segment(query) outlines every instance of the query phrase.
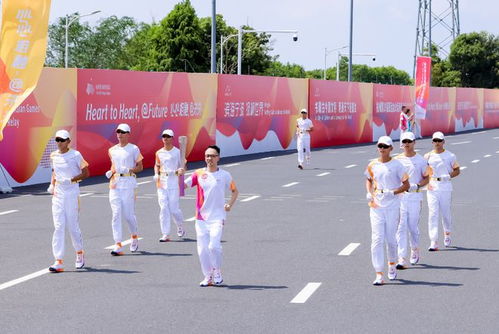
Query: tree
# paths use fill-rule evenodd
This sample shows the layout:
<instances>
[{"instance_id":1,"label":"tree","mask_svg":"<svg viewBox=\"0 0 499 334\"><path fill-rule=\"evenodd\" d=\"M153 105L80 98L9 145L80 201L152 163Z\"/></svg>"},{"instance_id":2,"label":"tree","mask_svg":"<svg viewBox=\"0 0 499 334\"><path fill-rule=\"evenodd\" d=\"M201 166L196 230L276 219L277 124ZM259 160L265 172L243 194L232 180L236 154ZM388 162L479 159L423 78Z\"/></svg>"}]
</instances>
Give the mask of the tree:
<instances>
[{"instance_id":1,"label":"tree","mask_svg":"<svg viewBox=\"0 0 499 334\"><path fill-rule=\"evenodd\" d=\"M156 34L156 30L159 29L159 25L155 23L150 24L140 23L134 36L128 41L123 50L123 54L120 60L120 68L125 68L125 64L128 64L128 69L142 71L150 71L156 68L156 64L154 60L154 55L153 42L152 42L154 34Z\"/></svg>"},{"instance_id":2,"label":"tree","mask_svg":"<svg viewBox=\"0 0 499 334\"><path fill-rule=\"evenodd\" d=\"M287 63L283 64L276 60L271 62L270 66L265 70L264 75L271 76L285 77L296 78L306 78L306 73L304 69L301 65Z\"/></svg>"},{"instance_id":3,"label":"tree","mask_svg":"<svg viewBox=\"0 0 499 334\"><path fill-rule=\"evenodd\" d=\"M434 64L432 68L432 85L438 87L462 87L461 78L461 72L452 69L450 64L448 60L444 60Z\"/></svg>"}]
</instances>

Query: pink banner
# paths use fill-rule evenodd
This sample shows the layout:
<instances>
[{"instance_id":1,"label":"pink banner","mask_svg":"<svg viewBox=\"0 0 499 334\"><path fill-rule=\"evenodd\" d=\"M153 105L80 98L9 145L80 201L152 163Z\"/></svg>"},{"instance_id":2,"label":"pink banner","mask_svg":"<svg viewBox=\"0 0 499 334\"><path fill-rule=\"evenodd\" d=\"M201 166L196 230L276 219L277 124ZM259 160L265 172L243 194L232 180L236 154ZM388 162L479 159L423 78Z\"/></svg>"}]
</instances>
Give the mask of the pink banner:
<instances>
[{"instance_id":1,"label":"pink banner","mask_svg":"<svg viewBox=\"0 0 499 334\"><path fill-rule=\"evenodd\" d=\"M430 88L431 66L431 57L417 57L416 67L415 90L416 97L415 98L415 115L417 119L426 119L427 106L429 99Z\"/></svg>"},{"instance_id":2,"label":"pink banner","mask_svg":"<svg viewBox=\"0 0 499 334\"><path fill-rule=\"evenodd\" d=\"M456 88L435 87L431 87L430 99L427 108L426 119L421 120L422 136L431 136L436 131L442 131L444 134L455 133L455 114L456 92Z\"/></svg>"},{"instance_id":3,"label":"pink banner","mask_svg":"<svg viewBox=\"0 0 499 334\"><path fill-rule=\"evenodd\" d=\"M490 89L483 89L484 99L484 107L483 122L485 128L494 128L499 127L499 90L495 89L496 90Z\"/></svg>"},{"instance_id":4,"label":"pink banner","mask_svg":"<svg viewBox=\"0 0 499 334\"><path fill-rule=\"evenodd\" d=\"M483 89L467 88L456 88L456 102L455 125L455 132L483 128Z\"/></svg>"}]
</instances>

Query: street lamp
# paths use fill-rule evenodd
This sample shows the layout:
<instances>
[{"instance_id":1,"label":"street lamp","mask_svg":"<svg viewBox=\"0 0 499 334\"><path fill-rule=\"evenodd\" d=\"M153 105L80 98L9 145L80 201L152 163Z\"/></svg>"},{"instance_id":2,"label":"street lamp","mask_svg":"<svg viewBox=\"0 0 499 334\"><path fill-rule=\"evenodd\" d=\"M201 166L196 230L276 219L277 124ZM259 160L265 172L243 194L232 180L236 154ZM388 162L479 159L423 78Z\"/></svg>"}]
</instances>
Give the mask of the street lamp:
<instances>
[{"instance_id":1,"label":"street lamp","mask_svg":"<svg viewBox=\"0 0 499 334\"><path fill-rule=\"evenodd\" d=\"M340 62L340 58L341 56L371 56L373 61L377 60L376 59L376 54L366 53L355 53L343 54L339 52L338 51L337 65L337 69L339 69ZM337 70L337 76L336 80L339 81L339 70ZM350 69L349 74L350 80L347 81L351 81L351 77L352 73ZM349 59L349 63L350 65L352 61L351 57Z\"/></svg>"},{"instance_id":2,"label":"street lamp","mask_svg":"<svg viewBox=\"0 0 499 334\"><path fill-rule=\"evenodd\" d=\"M242 37L243 33L289 33L293 34L293 41L297 42L298 38L298 31L296 30L260 30L246 29L242 29L242 27L239 27L238 32L238 61L237 74L241 76L242 56Z\"/></svg>"},{"instance_id":3,"label":"street lamp","mask_svg":"<svg viewBox=\"0 0 499 334\"><path fill-rule=\"evenodd\" d=\"M238 36L238 34L233 34L226 37L222 36L221 35L220 49L221 47L220 54L220 72L222 75L223 71L223 47L224 45L230 38Z\"/></svg>"},{"instance_id":4,"label":"street lamp","mask_svg":"<svg viewBox=\"0 0 499 334\"><path fill-rule=\"evenodd\" d=\"M91 13L82 15L77 14L73 15L66 15L65 26L65 68L69 67L68 66L68 30L70 25L80 18L93 15L101 12L102 11L98 10Z\"/></svg>"},{"instance_id":5,"label":"street lamp","mask_svg":"<svg viewBox=\"0 0 499 334\"><path fill-rule=\"evenodd\" d=\"M327 62L327 55L328 55L332 52L347 48L348 46L349 45L338 48L334 48L336 49L329 50L326 48L325 47L324 58L324 66L323 79L326 80L326 76ZM337 68L337 74L338 72L338 66ZM338 79L338 76L337 77Z\"/></svg>"}]
</instances>

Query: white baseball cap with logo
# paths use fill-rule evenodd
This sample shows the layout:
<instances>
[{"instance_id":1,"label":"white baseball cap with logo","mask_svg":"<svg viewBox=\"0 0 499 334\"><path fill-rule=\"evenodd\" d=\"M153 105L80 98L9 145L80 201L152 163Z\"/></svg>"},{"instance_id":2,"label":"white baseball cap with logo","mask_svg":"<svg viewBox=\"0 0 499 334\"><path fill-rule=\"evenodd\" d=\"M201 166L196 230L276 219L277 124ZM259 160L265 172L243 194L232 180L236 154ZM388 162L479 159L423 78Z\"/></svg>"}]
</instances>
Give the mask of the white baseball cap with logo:
<instances>
[{"instance_id":1,"label":"white baseball cap with logo","mask_svg":"<svg viewBox=\"0 0 499 334\"><path fill-rule=\"evenodd\" d=\"M444 140L445 138L443 133L439 131L435 132L434 132L432 136L432 139L437 139Z\"/></svg>"},{"instance_id":2,"label":"white baseball cap with logo","mask_svg":"<svg viewBox=\"0 0 499 334\"><path fill-rule=\"evenodd\" d=\"M131 129L129 125L125 123L120 123L122 124L119 124L116 130L119 130L130 133L131 131Z\"/></svg>"},{"instance_id":3,"label":"white baseball cap with logo","mask_svg":"<svg viewBox=\"0 0 499 334\"><path fill-rule=\"evenodd\" d=\"M377 144L385 144L383 145L393 146L393 142L391 138L388 136L382 136L380 137L379 138Z\"/></svg>"},{"instance_id":4,"label":"white baseball cap with logo","mask_svg":"<svg viewBox=\"0 0 499 334\"><path fill-rule=\"evenodd\" d=\"M167 135L171 137L174 137L174 133L173 130L169 129L167 129L162 132L162 136L165 135Z\"/></svg>"},{"instance_id":5,"label":"white baseball cap with logo","mask_svg":"<svg viewBox=\"0 0 499 334\"><path fill-rule=\"evenodd\" d=\"M61 138L65 140L68 139L70 139L70 135L68 131L66 130L58 130L55 134L55 138Z\"/></svg>"},{"instance_id":6,"label":"white baseball cap with logo","mask_svg":"<svg viewBox=\"0 0 499 334\"><path fill-rule=\"evenodd\" d=\"M415 137L414 133L410 132L406 132L402 133L400 140L402 141L404 140L408 140L415 141Z\"/></svg>"},{"instance_id":7,"label":"white baseball cap with logo","mask_svg":"<svg viewBox=\"0 0 499 334\"><path fill-rule=\"evenodd\" d=\"M304 108L302 109L301 109L300 113L309 113L306 111L308 110Z\"/></svg>"}]
</instances>

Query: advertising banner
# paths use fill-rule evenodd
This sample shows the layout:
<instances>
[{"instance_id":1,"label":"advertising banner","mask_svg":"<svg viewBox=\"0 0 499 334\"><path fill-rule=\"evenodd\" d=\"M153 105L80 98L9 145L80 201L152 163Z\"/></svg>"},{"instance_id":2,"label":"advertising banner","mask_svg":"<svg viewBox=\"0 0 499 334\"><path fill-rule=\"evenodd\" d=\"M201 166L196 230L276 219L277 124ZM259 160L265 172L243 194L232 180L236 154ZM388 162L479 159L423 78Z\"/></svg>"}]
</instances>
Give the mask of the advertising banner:
<instances>
[{"instance_id":1,"label":"advertising banner","mask_svg":"<svg viewBox=\"0 0 499 334\"><path fill-rule=\"evenodd\" d=\"M429 99L431 80L431 57L417 57L416 66L415 91L415 115L416 119L426 119L427 106Z\"/></svg>"},{"instance_id":2,"label":"advertising banner","mask_svg":"<svg viewBox=\"0 0 499 334\"><path fill-rule=\"evenodd\" d=\"M217 113L217 143L221 148L223 156L228 156L287 149L294 146L293 142L296 126L296 120L299 116L300 109L308 107L308 79L297 79L273 77L253 76L219 75Z\"/></svg>"},{"instance_id":3,"label":"advertising banner","mask_svg":"<svg viewBox=\"0 0 499 334\"><path fill-rule=\"evenodd\" d=\"M47 44L48 24L50 6L51 0L2 0L2 23L0 35L0 142L3 138L3 130L12 114L31 93L35 88L43 68Z\"/></svg>"},{"instance_id":4,"label":"advertising banner","mask_svg":"<svg viewBox=\"0 0 499 334\"><path fill-rule=\"evenodd\" d=\"M456 88L436 87L431 87L430 99L427 108L426 119L421 120L422 136L431 136L436 131L440 131L446 134L455 133L455 122Z\"/></svg>"},{"instance_id":5,"label":"advertising banner","mask_svg":"<svg viewBox=\"0 0 499 334\"><path fill-rule=\"evenodd\" d=\"M499 127L499 89L483 89L484 101L484 111L483 118L484 128L494 128Z\"/></svg>"},{"instance_id":6,"label":"advertising banner","mask_svg":"<svg viewBox=\"0 0 499 334\"><path fill-rule=\"evenodd\" d=\"M368 83L345 82L318 80L310 80L310 95L309 100L310 108L310 115L314 126L314 130L311 136L312 147L318 147L371 142L373 137L372 124L373 100L373 85Z\"/></svg>"},{"instance_id":7,"label":"advertising banner","mask_svg":"<svg viewBox=\"0 0 499 334\"><path fill-rule=\"evenodd\" d=\"M373 105L373 141L377 141L379 137L386 135L394 139L400 138L400 131L399 127L400 119L401 107L405 106L414 112L413 107L414 87L408 86L402 86L378 84L374 84L373 90L374 88L373 96L374 100Z\"/></svg>"},{"instance_id":8,"label":"advertising banner","mask_svg":"<svg viewBox=\"0 0 499 334\"><path fill-rule=\"evenodd\" d=\"M0 184L3 184L6 175L9 186L27 185L46 182L50 181L51 170L49 160L49 154L58 148L53 138L56 131L63 128L70 132L72 138L71 147L77 147L76 132L76 69L66 69L44 68L40 77L38 86L29 97L17 108L10 118L4 131L4 139L0 143L0 163L7 173L0 173Z\"/></svg>"},{"instance_id":9,"label":"advertising banner","mask_svg":"<svg viewBox=\"0 0 499 334\"><path fill-rule=\"evenodd\" d=\"M458 132L467 130L471 130L483 128L483 90L474 88L456 88L456 102L455 125L455 131Z\"/></svg>"},{"instance_id":10,"label":"advertising banner","mask_svg":"<svg viewBox=\"0 0 499 334\"><path fill-rule=\"evenodd\" d=\"M203 160L206 146L215 143L215 133L216 127L215 114L217 87L217 76L210 74L143 72L106 70L83 70L78 70L77 124L78 132L78 148L90 165L91 174L102 174L111 167L107 149L118 143L115 128L121 123L127 123L131 128L130 142L138 146L144 158L144 168L152 167L154 162L154 153L162 147L161 132L169 127L175 134L174 145L178 147L178 136L188 136L186 154L187 160Z\"/></svg>"}]
</instances>

